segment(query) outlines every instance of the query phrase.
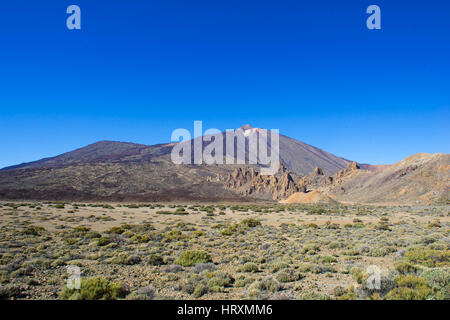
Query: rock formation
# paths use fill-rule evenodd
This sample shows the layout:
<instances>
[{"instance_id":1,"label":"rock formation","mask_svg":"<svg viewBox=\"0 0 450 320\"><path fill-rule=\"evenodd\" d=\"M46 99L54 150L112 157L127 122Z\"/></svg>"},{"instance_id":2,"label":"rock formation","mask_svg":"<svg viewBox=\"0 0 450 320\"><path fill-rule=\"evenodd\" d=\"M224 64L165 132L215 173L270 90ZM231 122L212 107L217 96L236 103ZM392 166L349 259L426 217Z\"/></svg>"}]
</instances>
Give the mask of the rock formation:
<instances>
[{"instance_id":1,"label":"rock formation","mask_svg":"<svg viewBox=\"0 0 450 320\"><path fill-rule=\"evenodd\" d=\"M226 188L231 189L245 196L250 196L258 198L263 198L270 196L273 200L282 199L296 192L304 190L304 188L300 188L295 181L299 178L283 166L282 165L278 173L278 174L270 176L263 176L259 171L252 167L237 167L226 179L224 184Z\"/></svg>"}]
</instances>

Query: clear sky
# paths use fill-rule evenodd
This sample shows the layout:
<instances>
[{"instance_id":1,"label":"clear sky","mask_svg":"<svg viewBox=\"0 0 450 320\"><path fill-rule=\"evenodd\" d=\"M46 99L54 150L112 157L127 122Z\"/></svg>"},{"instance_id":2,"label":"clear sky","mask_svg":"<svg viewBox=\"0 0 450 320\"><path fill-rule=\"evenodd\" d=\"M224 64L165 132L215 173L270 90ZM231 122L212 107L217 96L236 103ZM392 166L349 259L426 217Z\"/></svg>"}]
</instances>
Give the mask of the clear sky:
<instances>
[{"instance_id":1,"label":"clear sky","mask_svg":"<svg viewBox=\"0 0 450 320\"><path fill-rule=\"evenodd\" d=\"M149 144L169 142L172 131L181 127L193 130L193 120L202 120L205 128L236 128L248 123L256 127L277 128L284 134L349 159L372 164L392 163L417 152L450 152L450 0L299 1L199 0L78 0L30 1L2 1L0 12L0 167L56 155L101 140L115 140ZM82 14L82 30L71 31L66 28L66 7L71 4L79 4ZM366 9L371 3L381 7L381 30L368 30Z\"/></svg>"}]
</instances>

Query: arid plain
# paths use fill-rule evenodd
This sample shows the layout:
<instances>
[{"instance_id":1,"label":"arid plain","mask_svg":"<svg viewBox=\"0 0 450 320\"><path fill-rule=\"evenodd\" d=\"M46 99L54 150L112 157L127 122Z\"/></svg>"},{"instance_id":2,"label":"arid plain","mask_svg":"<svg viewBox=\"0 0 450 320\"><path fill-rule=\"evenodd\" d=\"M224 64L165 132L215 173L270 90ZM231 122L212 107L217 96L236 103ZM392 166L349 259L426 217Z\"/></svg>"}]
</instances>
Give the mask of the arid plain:
<instances>
[{"instance_id":1,"label":"arid plain","mask_svg":"<svg viewBox=\"0 0 450 320\"><path fill-rule=\"evenodd\" d=\"M0 207L0 296L7 299L107 299L114 298L137 299L450 299L449 279L450 254L448 249L450 212L447 205L412 206L350 205L343 204L287 205L272 202L248 204L188 204L126 203L16 202L2 201ZM67 266L77 266L81 269L82 291L66 289ZM374 288L370 287L367 280L374 268L377 270L381 286Z\"/></svg>"}]
</instances>

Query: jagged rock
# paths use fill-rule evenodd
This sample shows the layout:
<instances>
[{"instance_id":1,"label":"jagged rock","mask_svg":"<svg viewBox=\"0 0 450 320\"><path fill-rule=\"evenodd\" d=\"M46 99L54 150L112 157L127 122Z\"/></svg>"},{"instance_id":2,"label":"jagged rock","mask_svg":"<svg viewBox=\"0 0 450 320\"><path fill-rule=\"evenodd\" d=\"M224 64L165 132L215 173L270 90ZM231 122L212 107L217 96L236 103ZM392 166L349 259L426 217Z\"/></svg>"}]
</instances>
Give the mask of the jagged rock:
<instances>
[{"instance_id":1,"label":"jagged rock","mask_svg":"<svg viewBox=\"0 0 450 320\"><path fill-rule=\"evenodd\" d=\"M350 168L352 170L359 170L360 168L359 164L356 162L354 161L350 163L347 167L348 168Z\"/></svg>"},{"instance_id":2,"label":"jagged rock","mask_svg":"<svg viewBox=\"0 0 450 320\"><path fill-rule=\"evenodd\" d=\"M281 164L279 172L275 175L269 176L264 176L254 168L243 167L236 168L226 179L224 184L226 188L231 189L247 196L250 195L263 198L271 197L274 200L285 198L294 193L303 190L307 190L303 187L299 187L295 181L298 177Z\"/></svg>"},{"instance_id":3,"label":"jagged rock","mask_svg":"<svg viewBox=\"0 0 450 320\"><path fill-rule=\"evenodd\" d=\"M355 162L351 162L345 169L339 171L334 175L331 178L333 184L337 184L342 182L342 180L349 176L353 175L355 173L359 170L360 170L360 166Z\"/></svg>"},{"instance_id":4,"label":"jagged rock","mask_svg":"<svg viewBox=\"0 0 450 320\"><path fill-rule=\"evenodd\" d=\"M323 170L317 166L312 172L305 176L301 177L296 185L298 190L305 193L310 190L315 190L320 189L324 187L330 186L331 187L339 184L348 177L350 177L360 170L359 166L356 162L352 162L345 168L338 172L332 176L325 176Z\"/></svg>"}]
</instances>

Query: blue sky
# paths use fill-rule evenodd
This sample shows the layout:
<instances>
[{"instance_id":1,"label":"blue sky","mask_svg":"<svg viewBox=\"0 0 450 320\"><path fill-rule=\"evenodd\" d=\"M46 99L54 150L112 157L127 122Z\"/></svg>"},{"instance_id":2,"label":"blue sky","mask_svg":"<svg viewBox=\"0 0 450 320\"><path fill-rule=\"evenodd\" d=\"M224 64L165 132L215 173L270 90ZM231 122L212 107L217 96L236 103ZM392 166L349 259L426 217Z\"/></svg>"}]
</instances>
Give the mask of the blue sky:
<instances>
[{"instance_id":1,"label":"blue sky","mask_svg":"<svg viewBox=\"0 0 450 320\"><path fill-rule=\"evenodd\" d=\"M204 128L236 128L247 123L256 127L279 128L280 132L348 159L374 164L392 163L417 152L449 152L450 84L450 2L446 0L410 1L297 1L250 1L96 0L46 1L2 2L0 16L0 167L56 155L101 140L115 140L149 144L169 142L172 131L181 127L193 130L193 120L202 120ZM82 12L82 30L72 32L66 28L66 7L71 4L79 5ZM371 3L381 7L382 30L367 30L365 10Z\"/></svg>"}]
</instances>

